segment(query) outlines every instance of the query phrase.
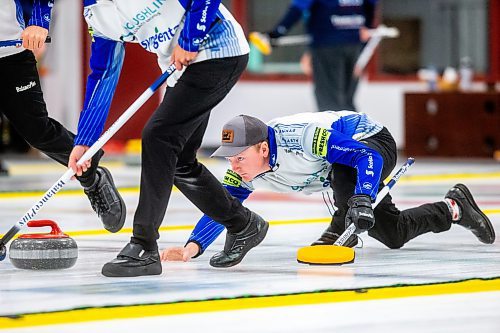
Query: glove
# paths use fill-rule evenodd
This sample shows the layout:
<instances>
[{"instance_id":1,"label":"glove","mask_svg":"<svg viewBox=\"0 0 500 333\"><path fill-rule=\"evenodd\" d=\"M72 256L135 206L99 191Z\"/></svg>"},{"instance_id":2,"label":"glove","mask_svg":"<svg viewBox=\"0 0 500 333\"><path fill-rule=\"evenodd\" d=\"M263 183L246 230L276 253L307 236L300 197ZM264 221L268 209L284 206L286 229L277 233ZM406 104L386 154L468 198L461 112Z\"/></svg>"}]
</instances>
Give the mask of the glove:
<instances>
[{"instance_id":1,"label":"glove","mask_svg":"<svg viewBox=\"0 0 500 333\"><path fill-rule=\"evenodd\" d=\"M352 223L354 223L356 227L356 234L366 231L372 228L375 224L375 220L373 211L371 203L371 198L367 195L354 195L348 200L348 204L349 208L347 212L345 220L346 222L346 228Z\"/></svg>"}]
</instances>

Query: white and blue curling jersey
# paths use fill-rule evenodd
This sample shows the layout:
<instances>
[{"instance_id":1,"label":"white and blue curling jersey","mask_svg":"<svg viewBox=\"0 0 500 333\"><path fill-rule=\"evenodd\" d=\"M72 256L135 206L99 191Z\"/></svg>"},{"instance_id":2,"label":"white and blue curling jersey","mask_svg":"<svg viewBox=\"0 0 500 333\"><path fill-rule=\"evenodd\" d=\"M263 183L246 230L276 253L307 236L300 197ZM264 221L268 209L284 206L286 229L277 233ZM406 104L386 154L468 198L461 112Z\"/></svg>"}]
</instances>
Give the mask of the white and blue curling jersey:
<instances>
[{"instance_id":1,"label":"white and blue curling jersey","mask_svg":"<svg viewBox=\"0 0 500 333\"><path fill-rule=\"evenodd\" d=\"M0 41L6 41L19 40L23 31L27 26L34 25L49 29L49 26L51 18L51 12L53 5L53 0L0 0ZM0 58L19 53L25 50L23 47L8 46L6 47L0 47ZM30 17L28 22L25 22L25 16L23 12L25 12L29 10Z\"/></svg>"},{"instance_id":2,"label":"white and blue curling jersey","mask_svg":"<svg viewBox=\"0 0 500 333\"><path fill-rule=\"evenodd\" d=\"M357 184L355 188L355 194L363 194L368 195L375 201L383 165L383 160L379 153L363 144L362 141L374 135L382 130L383 126L369 118L366 114L349 111L343 111L335 112L302 113L275 119L268 122L268 137L270 149L270 166L271 170L255 177L251 182L244 182L239 175L229 169L224 178L223 183L230 193L242 201L246 199L254 189L266 189L278 192L302 192L306 194L323 191L330 189L330 181L328 177L334 163L351 166L357 170ZM194 229L188 241L197 243L203 252L210 243L223 231L224 227L207 216L203 216Z\"/></svg>"},{"instance_id":3,"label":"white and blue curling jersey","mask_svg":"<svg viewBox=\"0 0 500 333\"><path fill-rule=\"evenodd\" d=\"M116 86L123 62L125 42L139 43L145 50L157 54L159 67L164 71L170 64L170 57L177 43L185 50L198 53L193 63L210 59L239 56L249 53L249 47L241 26L221 3L221 0L84 0L84 15L93 38L90 63L92 72L88 79L83 110L81 114L75 144L91 146L98 139L102 131ZM167 80L169 86L173 86L182 73L176 72Z\"/></svg>"}]
</instances>

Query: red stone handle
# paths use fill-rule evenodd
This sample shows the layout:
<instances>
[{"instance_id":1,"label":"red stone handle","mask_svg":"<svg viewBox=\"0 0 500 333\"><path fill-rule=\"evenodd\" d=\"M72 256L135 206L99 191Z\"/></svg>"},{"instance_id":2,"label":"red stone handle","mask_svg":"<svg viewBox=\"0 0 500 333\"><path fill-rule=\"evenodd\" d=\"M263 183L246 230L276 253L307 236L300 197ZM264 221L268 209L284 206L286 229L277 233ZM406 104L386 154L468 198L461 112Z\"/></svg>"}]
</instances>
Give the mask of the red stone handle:
<instances>
[{"instance_id":1,"label":"red stone handle","mask_svg":"<svg viewBox=\"0 0 500 333\"><path fill-rule=\"evenodd\" d=\"M55 221L49 220L32 220L27 223L28 228L29 227L51 227L51 229L50 233L30 234L25 234L20 236L19 238L65 238L70 237L64 233L63 232L60 228Z\"/></svg>"}]
</instances>

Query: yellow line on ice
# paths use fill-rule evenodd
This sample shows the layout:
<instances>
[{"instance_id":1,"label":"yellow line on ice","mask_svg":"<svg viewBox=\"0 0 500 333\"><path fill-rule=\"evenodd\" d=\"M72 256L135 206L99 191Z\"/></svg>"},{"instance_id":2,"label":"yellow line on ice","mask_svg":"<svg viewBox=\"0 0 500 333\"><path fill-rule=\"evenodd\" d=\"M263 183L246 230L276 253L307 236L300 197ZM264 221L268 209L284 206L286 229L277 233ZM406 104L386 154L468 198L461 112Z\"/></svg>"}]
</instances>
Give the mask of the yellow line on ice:
<instances>
[{"instance_id":1,"label":"yellow line on ice","mask_svg":"<svg viewBox=\"0 0 500 333\"><path fill-rule=\"evenodd\" d=\"M443 174L409 175L402 177L398 182L406 183L421 182L436 182L454 180L465 180L463 179L472 180L481 180L496 179L500 179L500 172L485 172L483 173L463 173Z\"/></svg>"},{"instance_id":2,"label":"yellow line on ice","mask_svg":"<svg viewBox=\"0 0 500 333\"><path fill-rule=\"evenodd\" d=\"M279 220L269 221L271 226L292 225L308 224L323 223L327 223L331 221L331 217L323 217L319 218L304 219L290 220ZM65 231L65 233L72 237L87 236L98 236L105 235L112 236L109 232L103 229L92 229L88 230ZM181 230L191 230L196 226L192 225L173 225L171 226L163 226L159 228L160 232L172 231ZM482 211L487 215L500 214L500 209L487 209ZM127 226L115 234L131 234L133 229ZM0 234L0 237L3 237L3 234ZM17 238L18 235L13 238Z\"/></svg>"},{"instance_id":3,"label":"yellow line on ice","mask_svg":"<svg viewBox=\"0 0 500 333\"><path fill-rule=\"evenodd\" d=\"M65 324L76 324L80 323L110 320L155 317L163 317L178 315L253 309L258 309L282 307L363 301L415 297L473 293L484 292L500 291L500 278L488 280L476 279L467 281L413 286L396 286L376 288L367 288L356 291L311 292L299 294L270 296L258 296L229 299L198 301L191 301L161 304L135 305L87 308L45 313L26 314L14 317L0 317L0 331L4 329Z\"/></svg>"},{"instance_id":4,"label":"yellow line on ice","mask_svg":"<svg viewBox=\"0 0 500 333\"><path fill-rule=\"evenodd\" d=\"M440 182L452 180L456 181L468 179L469 180L479 180L500 179L500 172L489 172L487 173L464 173L446 174L424 175L410 175L402 177L399 181L401 183L434 182ZM33 197L41 196L46 192L42 191L13 191L11 192L4 192L0 193L0 199L11 199ZM79 195L83 194L83 189L75 189L73 190L61 190L60 195ZM121 193L139 193L139 187L127 187L125 188L119 188ZM173 191L179 191L174 186Z\"/></svg>"},{"instance_id":5,"label":"yellow line on ice","mask_svg":"<svg viewBox=\"0 0 500 333\"><path fill-rule=\"evenodd\" d=\"M277 225L303 224L320 223L325 223L329 222L332 218L315 218L311 219L291 220L283 220L269 221L270 225L274 226ZM111 235L105 230L99 229L101 230L90 230L70 231L65 233L72 237L79 236ZM196 226L192 225L174 225L172 226L164 226L160 227L160 232L172 231L181 230L191 230ZM117 233L121 233L132 234L132 228L123 228Z\"/></svg>"},{"instance_id":6,"label":"yellow line on ice","mask_svg":"<svg viewBox=\"0 0 500 333\"><path fill-rule=\"evenodd\" d=\"M62 176L66 169L62 165L49 161L43 161L39 163L16 163L8 168L9 172L9 175L14 176L37 175L56 173L61 173ZM99 165L114 169L118 168L122 168L126 165L124 162L116 161L106 161Z\"/></svg>"},{"instance_id":7,"label":"yellow line on ice","mask_svg":"<svg viewBox=\"0 0 500 333\"><path fill-rule=\"evenodd\" d=\"M283 220L269 221L270 225L279 225L302 224L321 223L325 223L329 222L332 218L312 218L310 219L288 220ZM103 229L90 229L92 230L87 230L65 231L65 233L72 237L85 236L94 236L107 235L112 236L109 232ZM160 227L160 232L172 231L181 230L192 230L194 227L194 225L173 225L171 226L164 226ZM123 228L115 234L132 234L132 228L128 227L127 228ZM0 237L4 237L1 233Z\"/></svg>"},{"instance_id":8,"label":"yellow line on ice","mask_svg":"<svg viewBox=\"0 0 500 333\"><path fill-rule=\"evenodd\" d=\"M46 192L40 191L20 191L16 192L15 191L11 192L0 192L0 199L15 199L22 198L41 197ZM56 194L59 196L67 196L84 195L83 189L72 189L70 190L62 190ZM139 187L121 187L118 191L122 194L128 193L137 194L139 191ZM176 187L172 187L174 192L180 192Z\"/></svg>"}]
</instances>

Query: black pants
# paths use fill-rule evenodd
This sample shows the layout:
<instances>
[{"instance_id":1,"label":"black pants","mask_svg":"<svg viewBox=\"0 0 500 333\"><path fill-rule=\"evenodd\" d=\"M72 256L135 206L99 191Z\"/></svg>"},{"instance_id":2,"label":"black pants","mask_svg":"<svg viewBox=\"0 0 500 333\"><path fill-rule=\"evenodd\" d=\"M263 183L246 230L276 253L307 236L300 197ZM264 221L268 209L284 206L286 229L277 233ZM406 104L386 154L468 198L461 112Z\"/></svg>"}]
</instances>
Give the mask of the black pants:
<instances>
[{"instance_id":1,"label":"black pants","mask_svg":"<svg viewBox=\"0 0 500 333\"><path fill-rule=\"evenodd\" d=\"M358 83L358 79L353 76L354 65L362 49L362 44L345 45L318 47L311 49L312 62L315 91L315 95L319 111L329 110L333 111L348 110L355 111L354 100L354 96Z\"/></svg>"},{"instance_id":2,"label":"black pants","mask_svg":"<svg viewBox=\"0 0 500 333\"><path fill-rule=\"evenodd\" d=\"M73 148L74 134L70 132L57 121L49 117L44 99L34 56L31 51L26 50L20 53L0 58L0 112L4 114L12 125L25 140L33 147L41 151L62 165L67 166L70 154ZM95 178L95 170L99 160L103 153L101 150L92 160L92 167L78 179L84 187L92 184Z\"/></svg>"},{"instance_id":3,"label":"black pants","mask_svg":"<svg viewBox=\"0 0 500 333\"><path fill-rule=\"evenodd\" d=\"M439 233L450 229L452 221L448 206L443 202L438 202L400 211L393 202L389 193L378 205L374 210L375 220L375 226L367 233L372 237L383 243L390 248L400 248L408 241L422 234L429 232ZM354 193L357 176L355 169L341 164L333 164L332 172L333 178L331 183L334 194L335 204L338 209L335 213L332 222L334 232L341 234L345 229L345 218L348 208L347 201ZM380 153L384 161L384 165L381 180L385 179L390 175L396 164L396 145L392 136L385 127L382 131L362 142ZM382 181L379 186L379 192L384 185Z\"/></svg>"},{"instance_id":4,"label":"black pants","mask_svg":"<svg viewBox=\"0 0 500 333\"><path fill-rule=\"evenodd\" d=\"M142 135L142 164L140 196L134 219L132 242L141 244L148 250L157 249L158 230L163 220L170 196L173 184L194 204L204 213L225 226L230 233L242 230L249 221L250 212L221 185L220 181L207 170L196 158L196 153L201 144L209 119L211 110L221 102L235 84L246 67L248 56L243 56L209 60L189 65L175 86L167 89L164 99L145 126Z\"/></svg>"}]
</instances>

